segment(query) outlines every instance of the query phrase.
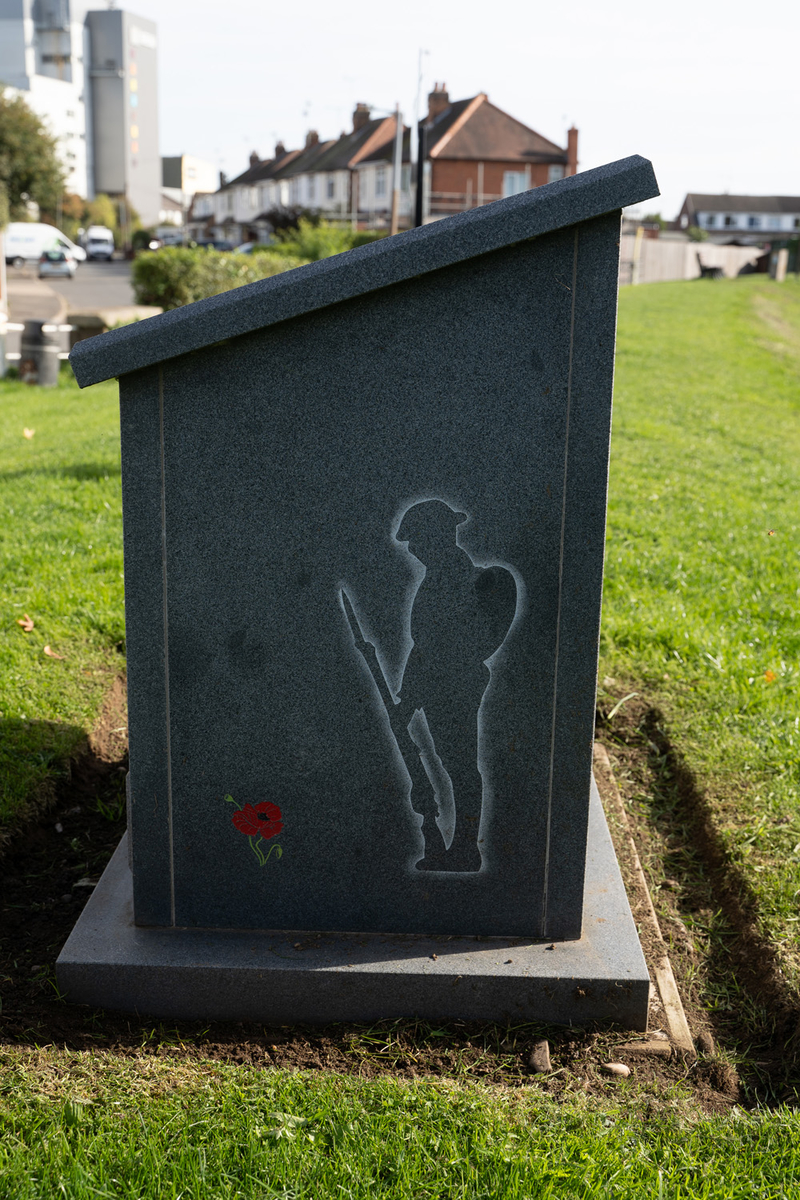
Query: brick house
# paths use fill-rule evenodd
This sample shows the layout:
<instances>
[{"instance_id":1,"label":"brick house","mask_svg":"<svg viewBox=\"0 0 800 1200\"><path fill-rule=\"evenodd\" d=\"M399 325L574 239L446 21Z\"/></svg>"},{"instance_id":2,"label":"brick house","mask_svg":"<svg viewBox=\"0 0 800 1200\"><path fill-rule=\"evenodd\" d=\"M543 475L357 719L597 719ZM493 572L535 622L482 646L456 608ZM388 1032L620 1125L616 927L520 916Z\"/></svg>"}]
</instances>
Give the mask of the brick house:
<instances>
[{"instance_id":1,"label":"brick house","mask_svg":"<svg viewBox=\"0 0 800 1200\"><path fill-rule=\"evenodd\" d=\"M428 115L420 124L421 159L424 163L423 220L432 220L490 202L577 173L578 130L573 127L568 131L566 148L558 146L491 103L484 92L465 100L451 102L444 85L437 85L428 97Z\"/></svg>"}]
</instances>

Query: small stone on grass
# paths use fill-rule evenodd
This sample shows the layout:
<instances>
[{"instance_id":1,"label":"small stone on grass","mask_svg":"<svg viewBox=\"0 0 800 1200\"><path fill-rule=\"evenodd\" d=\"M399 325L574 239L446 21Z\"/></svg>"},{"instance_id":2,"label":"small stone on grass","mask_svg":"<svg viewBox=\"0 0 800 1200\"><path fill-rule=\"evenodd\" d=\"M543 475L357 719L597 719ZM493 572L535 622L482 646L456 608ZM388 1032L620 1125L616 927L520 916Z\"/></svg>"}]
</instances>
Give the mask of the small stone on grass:
<instances>
[{"instance_id":1,"label":"small stone on grass","mask_svg":"<svg viewBox=\"0 0 800 1200\"><path fill-rule=\"evenodd\" d=\"M631 1071L627 1064L610 1062L602 1065L603 1072L616 1077L627 1077L631 1075Z\"/></svg>"},{"instance_id":2,"label":"small stone on grass","mask_svg":"<svg viewBox=\"0 0 800 1200\"><path fill-rule=\"evenodd\" d=\"M527 1065L533 1073L549 1073L552 1069L549 1048L549 1042L545 1039L541 1039L534 1042L530 1052L526 1059Z\"/></svg>"}]
</instances>

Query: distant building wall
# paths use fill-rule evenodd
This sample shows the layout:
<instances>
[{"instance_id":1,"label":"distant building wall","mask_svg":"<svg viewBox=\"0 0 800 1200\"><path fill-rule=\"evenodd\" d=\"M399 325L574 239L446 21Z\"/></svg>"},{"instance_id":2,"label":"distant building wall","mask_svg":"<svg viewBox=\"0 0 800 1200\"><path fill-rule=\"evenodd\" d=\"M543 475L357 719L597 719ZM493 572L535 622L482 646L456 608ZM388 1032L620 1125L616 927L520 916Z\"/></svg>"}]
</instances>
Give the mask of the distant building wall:
<instances>
[{"instance_id":1,"label":"distant building wall","mask_svg":"<svg viewBox=\"0 0 800 1200\"><path fill-rule=\"evenodd\" d=\"M763 251L755 247L722 246L707 242L643 238L637 240L635 230L621 234L620 285L694 279L700 277L698 254L704 266L721 268L726 277L735 277L745 268L754 264Z\"/></svg>"},{"instance_id":2,"label":"distant building wall","mask_svg":"<svg viewBox=\"0 0 800 1200\"><path fill-rule=\"evenodd\" d=\"M161 184L161 161L159 152L157 98L157 43L154 23L120 10L88 12L87 21L90 33L91 64L90 68L93 122L94 172L96 190L127 200L137 211L144 225L153 225L159 220Z\"/></svg>"},{"instance_id":3,"label":"distant building wall","mask_svg":"<svg viewBox=\"0 0 800 1200\"><path fill-rule=\"evenodd\" d=\"M56 140L58 154L66 170L65 190L85 197L92 195L91 154L87 139L87 114L84 98L83 10L80 4L61 0L0 0L0 82L22 97Z\"/></svg>"},{"instance_id":4,"label":"distant building wall","mask_svg":"<svg viewBox=\"0 0 800 1200\"><path fill-rule=\"evenodd\" d=\"M556 177L561 178L565 172L563 167L559 167L559 174L551 177L551 164L543 163L521 164L517 161L487 161L451 160L436 158L431 161L431 213L442 215L472 207L498 199L511 192L506 192L506 175L524 176L516 190L521 191L546 184Z\"/></svg>"}]
</instances>

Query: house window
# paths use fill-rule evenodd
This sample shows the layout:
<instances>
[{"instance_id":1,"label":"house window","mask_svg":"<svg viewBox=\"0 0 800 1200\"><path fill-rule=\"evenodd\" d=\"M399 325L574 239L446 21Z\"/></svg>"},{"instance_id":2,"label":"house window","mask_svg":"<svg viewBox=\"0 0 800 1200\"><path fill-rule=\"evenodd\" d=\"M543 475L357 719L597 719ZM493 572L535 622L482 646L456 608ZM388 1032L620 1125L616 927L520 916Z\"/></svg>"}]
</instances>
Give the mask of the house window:
<instances>
[{"instance_id":1,"label":"house window","mask_svg":"<svg viewBox=\"0 0 800 1200\"><path fill-rule=\"evenodd\" d=\"M794 220L793 225L795 229L800 229L800 217L795 217Z\"/></svg>"},{"instance_id":2,"label":"house window","mask_svg":"<svg viewBox=\"0 0 800 1200\"><path fill-rule=\"evenodd\" d=\"M315 200L316 196L316 176L312 175L307 178L307 192L308 200L311 201Z\"/></svg>"},{"instance_id":3,"label":"house window","mask_svg":"<svg viewBox=\"0 0 800 1200\"><path fill-rule=\"evenodd\" d=\"M233 211L233 192L226 192L226 209L229 213Z\"/></svg>"},{"instance_id":4,"label":"house window","mask_svg":"<svg viewBox=\"0 0 800 1200\"><path fill-rule=\"evenodd\" d=\"M708 214L706 218L706 225L709 227L713 227L716 223L716 219L715 214Z\"/></svg>"},{"instance_id":5,"label":"house window","mask_svg":"<svg viewBox=\"0 0 800 1200\"><path fill-rule=\"evenodd\" d=\"M724 227L734 227L737 223L735 215L726 214L724 218Z\"/></svg>"},{"instance_id":6,"label":"house window","mask_svg":"<svg viewBox=\"0 0 800 1200\"><path fill-rule=\"evenodd\" d=\"M403 165L401 171L401 191L406 192L410 192L411 174L411 170L410 165Z\"/></svg>"},{"instance_id":7,"label":"house window","mask_svg":"<svg viewBox=\"0 0 800 1200\"><path fill-rule=\"evenodd\" d=\"M331 174L327 179L327 189L326 193L328 199L333 199L335 195L335 177Z\"/></svg>"},{"instance_id":8,"label":"house window","mask_svg":"<svg viewBox=\"0 0 800 1200\"><path fill-rule=\"evenodd\" d=\"M386 195L386 167L377 167L375 175L375 193L376 197L382 197Z\"/></svg>"},{"instance_id":9,"label":"house window","mask_svg":"<svg viewBox=\"0 0 800 1200\"><path fill-rule=\"evenodd\" d=\"M775 216L771 216L768 220L769 228L774 229L780 229L781 223L780 217Z\"/></svg>"},{"instance_id":10,"label":"house window","mask_svg":"<svg viewBox=\"0 0 800 1200\"><path fill-rule=\"evenodd\" d=\"M528 186L527 177L525 172L505 171L503 177L503 197L509 197L521 193L527 190Z\"/></svg>"},{"instance_id":11,"label":"house window","mask_svg":"<svg viewBox=\"0 0 800 1200\"><path fill-rule=\"evenodd\" d=\"M559 164L551 164L548 169L548 182L552 182L564 178L564 166Z\"/></svg>"},{"instance_id":12,"label":"house window","mask_svg":"<svg viewBox=\"0 0 800 1200\"><path fill-rule=\"evenodd\" d=\"M749 215L747 220L748 228L758 228L760 225L760 218L755 215Z\"/></svg>"}]
</instances>

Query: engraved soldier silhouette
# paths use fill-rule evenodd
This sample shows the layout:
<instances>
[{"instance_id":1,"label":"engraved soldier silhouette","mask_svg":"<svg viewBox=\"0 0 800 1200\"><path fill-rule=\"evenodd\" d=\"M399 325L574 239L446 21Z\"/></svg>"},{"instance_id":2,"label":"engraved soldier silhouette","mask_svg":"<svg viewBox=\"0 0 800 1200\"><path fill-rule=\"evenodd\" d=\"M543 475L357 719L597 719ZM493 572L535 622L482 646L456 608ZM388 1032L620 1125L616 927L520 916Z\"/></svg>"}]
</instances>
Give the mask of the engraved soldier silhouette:
<instances>
[{"instance_id":1,"label":"engraved soldier silhouette","mask_svg":"<svg viewBox=\"0 0 800 1200\"><path fill-rule=\"evenodd\" d=\"M483 781L479 767L478 711L491 676L486 663L506 639L516 611L516 584L511 571L498 565L480 569L457 543L457 528L469 518L438 499L413 504L406 512L395 536L426 568L414 599L410 620L413 645L406 662L398 699L390 691L373 646L364 639L346 592L342 592L344 607L357 646L366 660L388 712L391 727L412 781L411 804L421 817L426 856L416 865L418 870L478 872L482 864L478 839L482 807ZM456 827L448 847L437 825L435 770L431 750L437 756L452 785Z\"/></svg>"}]
</instances>

